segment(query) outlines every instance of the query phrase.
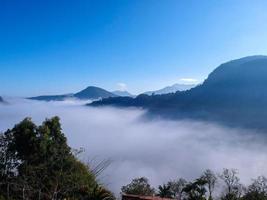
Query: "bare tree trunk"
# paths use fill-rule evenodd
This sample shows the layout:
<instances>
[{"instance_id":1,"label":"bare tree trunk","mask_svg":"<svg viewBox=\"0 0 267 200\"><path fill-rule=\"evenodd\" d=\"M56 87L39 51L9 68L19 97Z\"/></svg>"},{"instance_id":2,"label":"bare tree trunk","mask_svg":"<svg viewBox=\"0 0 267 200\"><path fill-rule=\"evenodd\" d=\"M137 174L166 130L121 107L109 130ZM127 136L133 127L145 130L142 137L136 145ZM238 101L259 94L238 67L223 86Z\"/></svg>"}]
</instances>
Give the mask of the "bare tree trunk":
<instances>
[{"instance_id":1,"label":"bare tree trunk","mask_svg":"<svg viewBox=\"0 0 267 200\"><path fill-rule=\"evenodd\" d=\"M57 192L54 192L52 199L53 200L57 200Z\"/></svg>"},{"instance_id":2,"label":"bare tree trunk","mask_svg":"<svg viewBox=\"0 0 267 200\"><path fill-rule=\"evenodd\" d=\"M41 189L39 189L38 194L38 200L41 200Z\"/></svg>"},{"instance_id":3,"label":"bare tree trunk","mask_svg":"<svg viewBox=\"0 0 267 200\"><path fill-rule=\"evenodd\" d=\"M23 200L25 199L25 188L23 186Z\"/></svg>"},{"instance_id":4,"label":"bare tree trunk","mask_svg":"<svg viewBox=\"0 0 267 200\"><path fill-rule=\"evenodd\" d=\"M9 182L7 185L7 200L11 199L10 198L9 191Z\"/></svg>"}]
</instances>

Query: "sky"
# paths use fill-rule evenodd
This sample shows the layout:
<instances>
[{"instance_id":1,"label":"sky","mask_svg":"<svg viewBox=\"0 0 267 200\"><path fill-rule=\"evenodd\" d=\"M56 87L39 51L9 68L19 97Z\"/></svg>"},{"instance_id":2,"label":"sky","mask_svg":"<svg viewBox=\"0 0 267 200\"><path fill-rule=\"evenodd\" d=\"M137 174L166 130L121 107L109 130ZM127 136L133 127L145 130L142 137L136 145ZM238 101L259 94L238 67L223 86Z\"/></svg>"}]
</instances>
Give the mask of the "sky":
<instances>
[{"instance_id":1,"label":"sky","mask_svg":"<svg viewBox=\"0 0 267 200\"><path fill-rule=\"evenodd\" d=\"M90 85L98 86L109 90L126 89L135 94L149 90L153 90L176 83L193 83L203 81L213 69L223 62L250 55L267 55L267 0L220 0L195 1L191 0L178 1L174 0L94 0L57 1L51 0L42 1L28 0L0 0L0 7L0 95L13 96L28 96L46 94L56 94L76 92Z\"/></svg>"}]
</instances>

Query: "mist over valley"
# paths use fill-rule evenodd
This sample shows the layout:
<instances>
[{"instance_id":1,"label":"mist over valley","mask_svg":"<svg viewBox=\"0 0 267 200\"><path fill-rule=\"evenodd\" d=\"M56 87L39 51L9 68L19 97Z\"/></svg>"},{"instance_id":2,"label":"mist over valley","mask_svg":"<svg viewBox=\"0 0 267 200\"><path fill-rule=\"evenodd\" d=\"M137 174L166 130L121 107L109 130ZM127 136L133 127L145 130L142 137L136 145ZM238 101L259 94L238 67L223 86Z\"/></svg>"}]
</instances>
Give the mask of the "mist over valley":
<instances>
[{"instance_id":1,"label":"mist over valley","mask_svg":"<svg viewBox=\"0 0 267 200\"><path fill-rule=\"evenodd\" d=\"M127 184L132 178L144 176L149 178L155 187L165 181L180 177L192 180L200 175L203 170L211 169L219 173L224 168L232 168L239 169L241 180L245 183L249 183L251 179L259 175L267 175L266 165L267 159L265 153L267 149L265 135L254 130L231 128L214 123L192 120L169 120L163 119L147 118L146 111L142 109L105 107L103 108L93 108L84 105L89 101L54 101L48 102L28 100L20 98L7 98L9 105L0 105L1 112L0 130L4 131L23 119L28 115L39 125L46 117L59 116L61 120L63 131L66 135L69 145L74 148L84 148L86 152L82 154L81 159L87 162L89 160L96 163L102 160L110 160L111 164L100 177L101 182L117 194L119 193L121 186Z\"/></svg>"}]
</instances>

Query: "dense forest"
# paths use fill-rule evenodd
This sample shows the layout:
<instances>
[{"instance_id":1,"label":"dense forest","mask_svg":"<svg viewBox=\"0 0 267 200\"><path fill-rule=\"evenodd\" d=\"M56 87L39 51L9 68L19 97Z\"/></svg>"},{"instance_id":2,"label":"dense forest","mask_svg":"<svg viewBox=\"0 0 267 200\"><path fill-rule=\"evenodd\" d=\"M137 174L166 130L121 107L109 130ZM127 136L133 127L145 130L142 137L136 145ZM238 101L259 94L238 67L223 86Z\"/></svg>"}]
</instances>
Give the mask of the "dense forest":
<instances>
[{"instance_id":1,"label":"dense forest","mask_svg":"<svg viewBox=\"0 0 267 200\"><path fill-rule=\"evenodd\" d=\"M46 120L39 126L35 125L29 118L24 119L23 121L16 125L12 129L0 134L0 200L7 200L27 199L38 200L42 199L46 200L50 199L54 200L61 199L75 200L79 199L90 200L114 199L113 194L100 184L97 180L97 176L103 167L99 166L96 170L78 160L77 156L80 150L73 150L67 145L67 140L62 131L58 116Z\"/></svg>"}]
</instances>

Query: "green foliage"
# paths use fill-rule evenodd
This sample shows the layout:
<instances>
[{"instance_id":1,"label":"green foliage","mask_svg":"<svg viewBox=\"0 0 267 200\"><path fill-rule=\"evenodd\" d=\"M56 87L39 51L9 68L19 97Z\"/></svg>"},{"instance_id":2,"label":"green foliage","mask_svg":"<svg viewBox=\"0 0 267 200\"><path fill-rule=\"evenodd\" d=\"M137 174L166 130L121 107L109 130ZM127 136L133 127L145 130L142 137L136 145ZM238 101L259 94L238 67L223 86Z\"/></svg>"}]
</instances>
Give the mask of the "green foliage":
<instances>
[{"instance_id":1,"label":"green foliage","mask_svg":"<svg viewBox=\"0 0 267 200\"><path fill-rule=\"evenodd\" d=\"M114 196L113 195L110 191L107 190L103 187L97 184L93 189L92 193L91 198L88 199L91 200L115 200Z\"/></svg>"},{"instance_id":2,"label":"green foliage","mask_svg":"<svg viewBox=\"0 0 267 200\"><path fill-rule=\"evenodd\" d=\"M191 183L188 183L183 190L184 193L186 193L187 198L185 199L190 200L206 200L205 195L207 191L205 187L207 183L208 182L204 179L200 178Z\"/></svg>"},{"instance_id":3,"label":"green foliage","mask_svg":"<svg viewBox=\"0 0 267 200\"><path fill-rule=\"evenodd\" d=\"M221 200L238 200L239 199L235 193L228 193L222 197Z\"/></svg>"},{"instance_id":4,"label":"green foliage","mask_svg":"<svg viewBox=\"0 0 267 200\"><path fill-rule=\"evenodd\" d=\"M248 191L247 192L242 198L242 200L267 200L267 178L263 176L259 176L258 178L254 180L252 184L248 187Z\"/></svg>"},{"instance_id":5,"label":"green foliage","mask_svg":"<svg viewBox=\"0 0 267 200\"><path fill-rule=\"evenodd\" d=\"M251 191L247 193L240 199L243 200L267 200L267 195L265 193L256 191Z\"/></svg>"},{"instance_id":6,"label":"green foliage","mask_svg":"<svg viewBox=\"0 0 267 200\"><path fill-rule=\"evenodd\" d=\"M154 188L151 187L147 178L143 177L139 178L137 178L133 179L131 183L127 185L122 187L121 189L122 193L128 194L139 195L150 196L155 194L155 192Z\"/></svg>"},{"instance_id":7,"label":"green foliage","mask_svg":"<svg viewBox=\"0 0 267 200\"><path fill-rule=\"evenodd\" d=\"M1 162L0 167L1 172L0 177L0 192L2 195L2 199L62 199L94 199L95 189L98 185L95 176L89 167L81 162L73 154L62 131L58 116L53 118L45 120L41 126L36 126L28 117L11 129L0 135L0 158ZM112 196L108 191L101 187L100 191L104 191ZM99 194L97 199L102 199Z\"/></svg>"},{"instance_id":8,"label":"green foliage","mask_svg":"<svg viewBox=\"0 0 267 200\"><path fill-rule=\"evenodd\" d=\"M246 188L239 182L238 171L234 169L224 169L222 173L217 176L215 173L210 170L206 170L199 178L192 182L188 182L184 179L180 179L172 181L170 181L166 184L161 185L158 187L158 191L156 195L162 198L166 198L182 200L214 200L212 199L221 200L267 200L267 178L263 176L259 176L258 178L253 180L252 184ZM147 178L142 177L142 178L133 179L131 183L127 185L122 187L122 193L129 194L138 195L155 196L154 189L150 186L149 181ZM221 191L223 193L219 196L213 197L213 192L218 195ZM217 182L218 177L223 180L221 182ZM217 190L214 192L217 186L218 186ZM219 183L223 183L220 186Z\"/></svg>"},{"instance_id":9,"label":"green foliage","mask_svg":"<svg viewBox=\"0 0 267 200\"><path fill-rule=\"evenodd\" d=\"M158 190L159 190L157 195L162 198L173 198L174 195L171 189L171 187L172 186L163 184L161 187L161 184L158 188Z\"/></svg>"},{"instance_id":10,"label":"green foliage","mask_svg":"<svg viewBox=\"0 0 267 200\"><path fill-rule=\"evenodd\" d=\"M187 185L187 181L185 179L181 178L180 179L172 181L170 181L166 184L171 187L170 188L170 189L173 195L173 198L178 199L182 199L182 195L184 187Z\"/></svg>"}]
</instances>

